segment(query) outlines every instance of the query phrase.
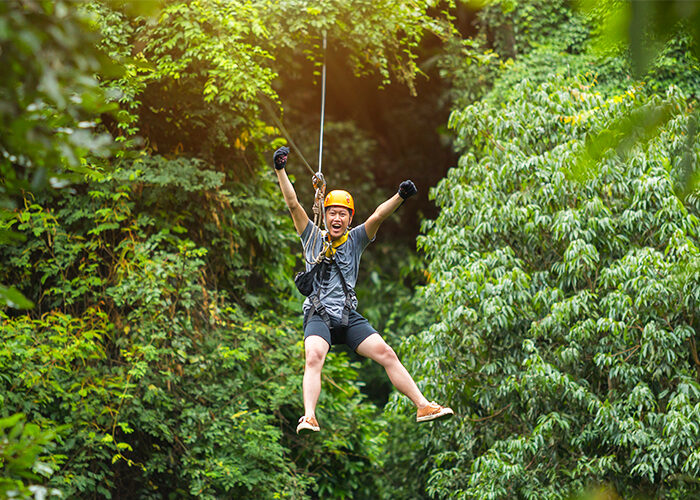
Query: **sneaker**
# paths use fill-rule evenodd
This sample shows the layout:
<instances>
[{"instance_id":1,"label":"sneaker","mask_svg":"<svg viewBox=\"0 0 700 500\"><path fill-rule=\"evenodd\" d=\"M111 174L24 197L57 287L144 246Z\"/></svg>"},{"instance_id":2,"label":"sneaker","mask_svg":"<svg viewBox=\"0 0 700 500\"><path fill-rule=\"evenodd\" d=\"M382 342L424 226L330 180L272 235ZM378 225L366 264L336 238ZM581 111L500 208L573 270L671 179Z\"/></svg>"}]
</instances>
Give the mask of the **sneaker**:
<instances>
[{"instance_id":1,"label":"sneaker","mask_svg":"<svg viewBox=\"0 0 700 500\"><path fill-rule=\"evenodd\" d=\"M444 407L434 402L429 402L426 406L417 410L417 414L416 418L417 422L429 421L445 417L450 417L455 414L452 409L448 407Z\"/></svg>"},{"instance_id":2,"label":"sneaker","mask_svg":"<svg viewBox=\"0 0 700 500\"><path fill-rule=\"evenodd\" d=\"M319 425L315 417L309 417L303 416L299 419L299 423L296 430L297 434L304 433L312 432L316 432L320 431Z\"/></svg>"}]
</instances>

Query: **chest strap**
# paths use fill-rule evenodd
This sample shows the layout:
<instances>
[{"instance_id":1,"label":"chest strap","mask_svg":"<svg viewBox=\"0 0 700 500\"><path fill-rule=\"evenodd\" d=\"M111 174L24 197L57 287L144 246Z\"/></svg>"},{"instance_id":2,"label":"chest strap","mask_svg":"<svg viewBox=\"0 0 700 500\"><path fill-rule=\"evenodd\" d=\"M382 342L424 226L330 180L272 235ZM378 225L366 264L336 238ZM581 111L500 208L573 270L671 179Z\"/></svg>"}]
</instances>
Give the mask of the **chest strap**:
<instances>
[{"instance_id":1,"label":"chest strap","mask_svg":"<svg viewBox=\"0 0 700 500\"><path fill-rule=\"evenodd\" d=\"M312 306L311 314L316 311L330 330L331 327L330 318L324 306L320 300L320 296L323 285L329 278L332 266L335 265L338 270L345 298L341 322L342 327L348 326L349 320L349 314L352 309L353 298L356 296L354 289L348 286L341 269L335 259L326 257L323 261L324 267L321 282L316 293L309 296Z\"/></svg>"}]
</instances>

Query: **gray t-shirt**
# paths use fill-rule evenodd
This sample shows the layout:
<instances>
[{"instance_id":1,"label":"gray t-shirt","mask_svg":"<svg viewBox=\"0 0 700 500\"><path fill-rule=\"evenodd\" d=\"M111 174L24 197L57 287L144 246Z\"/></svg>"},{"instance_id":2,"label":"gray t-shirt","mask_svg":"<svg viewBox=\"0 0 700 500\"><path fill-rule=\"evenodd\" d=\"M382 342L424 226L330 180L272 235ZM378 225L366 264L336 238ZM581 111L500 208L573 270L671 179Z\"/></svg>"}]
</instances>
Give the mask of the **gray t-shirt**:
<instances>
[{"instance_id":1,"label":"gray t-shirt","mask_svg":"<svg viewBox=\"0 0 700 500\"><path fill-rule=\"evenodd\" d=\"M345 302L345 296L342 285L341 279L338 273L338 266L341 269L347 285L354 289L358 277L361 254L370 242L363 223L349 231L347 240L337 248L334 257L339 266L332 265L329 279L322 286L319 298L331 318L340 322ZM310 220L300 236L302 244L302 248L306 248L305 257L307 261L306 270L310 270L313 266L307 262L312 261L318 255L322 248L323 232ZM320 272L316 277L312 294L316 294L321 285L322 277ZM308 296L302 306L305 315L312 305ZM352 308L356 309L358 299L354 298ZM318 234L314 242L314 233Z\"/></svg>"}]
</instances>

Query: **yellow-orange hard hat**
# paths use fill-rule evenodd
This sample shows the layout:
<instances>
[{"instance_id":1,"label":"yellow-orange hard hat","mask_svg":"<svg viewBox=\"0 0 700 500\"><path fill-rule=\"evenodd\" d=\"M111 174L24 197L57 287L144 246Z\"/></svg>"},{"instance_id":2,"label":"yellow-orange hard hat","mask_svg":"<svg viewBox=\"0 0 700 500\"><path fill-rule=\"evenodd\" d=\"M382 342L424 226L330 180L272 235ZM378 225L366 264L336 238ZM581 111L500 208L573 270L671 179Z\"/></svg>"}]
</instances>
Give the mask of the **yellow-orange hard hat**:
<instances>
[{"instance_id":1,"label":"yellow-orange hard hat","mask_svg":"<svg viewBox=\"0 0 700 500\"><path fill-rule=\"evenodd\" d=\"M324 205L324 209L325 209L331 206L339 206L347 208L350 212L350 217L354 216L354 202L352 197L348 191L342 190L333 190L325 196Z\"/></svg>"}]
</instances>

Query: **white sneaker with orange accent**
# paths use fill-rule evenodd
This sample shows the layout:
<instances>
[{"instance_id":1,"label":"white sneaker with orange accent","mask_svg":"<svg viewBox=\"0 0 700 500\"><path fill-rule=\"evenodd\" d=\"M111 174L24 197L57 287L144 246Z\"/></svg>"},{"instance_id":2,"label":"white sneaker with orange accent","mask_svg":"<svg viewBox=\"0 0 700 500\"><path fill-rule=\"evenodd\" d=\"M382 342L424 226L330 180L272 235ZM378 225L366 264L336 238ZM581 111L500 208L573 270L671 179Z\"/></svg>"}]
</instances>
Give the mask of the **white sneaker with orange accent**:
<instances>
[{"instance_id":1,"label":"white sneaker with orange accent","mask_svg":"<svg viewBox=\"0 0 700 500\"><path fill-rule=\"evenodd\" d=\"M453 410L448 407L444 407L434 402L429 402L425 407L417 409L417 414L416 418L417 422L423 422L453 416L454 414Z\"/></svg>"},{"instance_id":2,"label":"white sneaker with orange accent","mask_svg":"<svg viewBox=\"0 0 700 500\"><path fill-rule=\"evenodd\" d=\"M310 417L302 416L299 420L299 422L296 430L297 434L303 433L314 432L319 432L320 428L318 423L315 417Z\"/></svg>"}]
</instances>

